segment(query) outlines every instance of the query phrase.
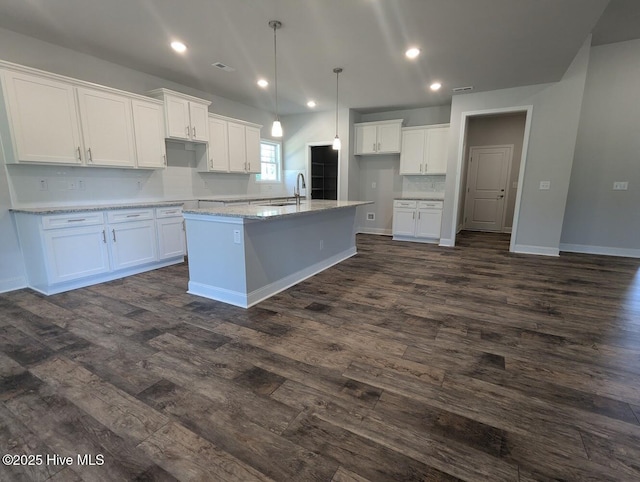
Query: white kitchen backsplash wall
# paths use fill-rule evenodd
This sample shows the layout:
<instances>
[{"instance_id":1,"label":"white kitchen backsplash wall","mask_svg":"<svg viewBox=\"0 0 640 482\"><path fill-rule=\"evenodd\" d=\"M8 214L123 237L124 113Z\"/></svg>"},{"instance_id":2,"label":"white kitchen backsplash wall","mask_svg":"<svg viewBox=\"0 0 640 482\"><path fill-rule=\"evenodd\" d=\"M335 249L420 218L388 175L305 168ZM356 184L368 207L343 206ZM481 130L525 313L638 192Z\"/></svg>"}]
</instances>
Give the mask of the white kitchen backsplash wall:
<instances>
[{"instance_id":1,"label":"white kitchen backsplash wall","mask_svg":"<svg viewBox=\"0 0 640 482\"><path fill-rule=\"evenodd\" d=\"M435 175L433 176L402 176L402 197L420 197L431 196L444 197L446 175Z\"/></svg>"},{"instance_id":2,"label":"white kitchen backsplash wall","mask_svg":"<svg viewBox=\"0 0 640 482\"><path fill-rule=\"evenodd\" d=\"M195 152L187 149L178 143L167 143L167 168L158 170L144 170L109 168L50 166L42 165L7 165L13 189L13 207L84 205L122 203L146 201L181 200L230 195L269 195L279 196L287 193L284 182L279 184L256 182L254 174L203 173L197 171Z\"/></svg>"}]
</instances>

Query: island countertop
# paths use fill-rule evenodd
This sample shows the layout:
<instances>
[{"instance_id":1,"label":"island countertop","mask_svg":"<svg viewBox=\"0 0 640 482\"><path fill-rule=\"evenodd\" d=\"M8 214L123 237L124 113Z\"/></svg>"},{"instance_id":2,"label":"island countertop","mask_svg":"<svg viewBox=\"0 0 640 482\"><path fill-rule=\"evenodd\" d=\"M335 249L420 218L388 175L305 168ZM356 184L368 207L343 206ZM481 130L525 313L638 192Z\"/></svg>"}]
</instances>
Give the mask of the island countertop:
<instances>
[{"instance_id":1,"label":"island countertop","mask_svg":"<svg viewBox=\"0 0 640 482\"><path fill-rule=\"evenodd\" d=\"M190 215L200 215L215 216L239 218L257 220L263 220L308 214L335 209L341 209L354 207L369 204L373 204L373 201L346 201L324 200L303 200L300 205L296 205L293 201L282 206L274 205L261 205L257 204L243 205L217 206L213 207L190 209L184 209L182 213Z\"/></svg>"}]
</instances>

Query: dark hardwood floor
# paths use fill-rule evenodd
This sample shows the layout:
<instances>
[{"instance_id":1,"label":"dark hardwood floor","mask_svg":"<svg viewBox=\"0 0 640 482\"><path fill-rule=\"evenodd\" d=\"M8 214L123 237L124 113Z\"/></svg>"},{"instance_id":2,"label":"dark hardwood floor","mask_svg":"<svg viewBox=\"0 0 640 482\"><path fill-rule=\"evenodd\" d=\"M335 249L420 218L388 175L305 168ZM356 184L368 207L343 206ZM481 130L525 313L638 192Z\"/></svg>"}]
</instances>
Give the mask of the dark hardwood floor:
<instances>
[{"instance_id":1,"label":"dark hardwood floor","mask_svg":"<svg viewBox=\"0 0 640 482\"><path fill-rule=\"evenodd\" d=\"M2 454L72 456L72 464L0 465L0 480L113 481L135 480L244 481L493 481L576 480L607 481L640 480L640 260L568 254L553 258L509 254L506 236L463 233L456 248L395 242L386 237L359 235L358 255L246 311L185 293L189 268L180 265L50 297L23 290L0 295L0 446ZM103 455L103 465L78 465L77 454Z\"/></svg>"}]
</instances>

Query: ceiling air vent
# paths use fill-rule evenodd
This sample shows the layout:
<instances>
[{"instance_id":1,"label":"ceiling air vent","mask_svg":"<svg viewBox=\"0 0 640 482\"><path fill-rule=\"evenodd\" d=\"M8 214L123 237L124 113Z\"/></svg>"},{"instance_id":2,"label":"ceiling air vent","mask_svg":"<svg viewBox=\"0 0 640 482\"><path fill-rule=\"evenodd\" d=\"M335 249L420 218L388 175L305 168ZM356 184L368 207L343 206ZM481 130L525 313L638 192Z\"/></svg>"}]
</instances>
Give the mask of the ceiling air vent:
<instances>
[{"instance_id":1,"label":"ceiling air vent","mask_svg":"<svg viewBox=\"0 0 640 482\"><path fill-rule=\"evenodd\" d=\"M473 90L473 86L465 86L467 87L462 87L454 88L451 90L455 93L459 93L468 92Z\"/></svg>"},{"instance_id":2,"label":"ceiling air vent","mask_svg":"<svg viewBox=\"0 0 640 482\"><path fill-rule=\"evenodd\" d=\"M211 65L227 72L231 72L235 71L235 69L227 65L220 62L216 62Z\"/></svg>"}]
</instances>

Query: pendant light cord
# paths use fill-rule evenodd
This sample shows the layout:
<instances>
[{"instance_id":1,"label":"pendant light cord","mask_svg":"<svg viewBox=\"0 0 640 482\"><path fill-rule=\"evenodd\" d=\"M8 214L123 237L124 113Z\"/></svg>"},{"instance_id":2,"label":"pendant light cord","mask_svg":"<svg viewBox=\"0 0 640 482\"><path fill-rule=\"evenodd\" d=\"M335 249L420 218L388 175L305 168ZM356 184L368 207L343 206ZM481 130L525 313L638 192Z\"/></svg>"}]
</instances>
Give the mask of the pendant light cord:
<instances>
[{"instance_id":1,"label":"pendant light cord","mask_svg":"<svg viewBox=\"0 0 640 482\"><path fill-rule=\"evenodd\" d=\"M338 100L339 88L339 74L344 70L341 68L334 68L333 71L336 75L336 137L338 137L338 106L339 104Z\"/></svg>"},{"instance_id":2,"label":"pendant light cord","mask_svg":"<svg viewBox=\"0 0 640 482\"><path fill-rule=\"evenodd\" d=\"M278 99L278 91L277 70L277 37L276 33L277 29L282 25L277 21L273 21L274 39L274 69L275 91L275 100L276 120L279 120Z\"/></svg>"}]
</instances>

